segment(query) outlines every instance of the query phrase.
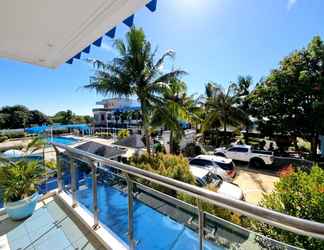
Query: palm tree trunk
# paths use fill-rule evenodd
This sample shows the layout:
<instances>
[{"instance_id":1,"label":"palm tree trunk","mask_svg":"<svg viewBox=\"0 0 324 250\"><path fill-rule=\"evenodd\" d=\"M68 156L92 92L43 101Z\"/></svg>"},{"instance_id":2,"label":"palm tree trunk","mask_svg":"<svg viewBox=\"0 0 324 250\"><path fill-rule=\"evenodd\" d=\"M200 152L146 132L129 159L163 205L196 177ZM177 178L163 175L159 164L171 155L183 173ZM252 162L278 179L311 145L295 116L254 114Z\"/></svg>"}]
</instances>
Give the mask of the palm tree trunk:
<instances>
[{"instance_id":1,"label":"palm tree trunk","mask_svg":"<svg viewBox=\"0 0 324 250\"><path fill-rule=\"evenodd\" d=\"M146 146L147 152L149 156L151 155L150 142L149 134L148 123L148 119L146 111L142 101L141 102L141 109L142 113L143 125L145 138L146 144L145 142Z\"/></svg>"},{"instance_id":2,"label":"palm tree trunk","mask_svg":"<svg viewBox=\"0 0 324 250\"><path fill-rule=\"evenodd\" d=\"M247 125L246 126L246 134L245 132L244 138L245 144L249 144L249 127L251 126Z\"/></svg>"},{"instance_id":3,"label":"palm tree trunk","mask_svg":"<svg viewBox=\"0 0 324 250\"><path fill-rule=\"evenodd\" d=\"M314 133L311 140L311 152L313 156L313 160L316 160L317 156L318 139L318 134L316 133Z\"/></svg>"},{"instance_id":4,"label":"palm tree trunk","mask_svg":"<svg viewBox=\"0 0 324 250\"><path fill-rule=\"evenodd\" d=\"M173 133L171 129L170 130L170 134L169 145L170 151L169 149L171 155L172 153L173 155L173 149L174 151L173 146Z\"/></svg>"},{"instance_id":5,"label":"palm tree trunk","mask_svg":"<svg viewBox=\"0 0 324 250\"><path fill-rule=\"evenodd\" d=\"M147 125L146 121L145 123L144 121L144 129L146 144L147 151L149 156L151 155L150 143L149 132Z\"/></svg>"},{"instance_id":6,"label":"palm tree trunk","mask_svg":"<svg viewBox=\"0 0 324 250\"><path fill-rule=\"evenodd\" d=\"M224 133L224 144L227 145L227 122L225 118L224 121L223 127Z\"/></svg>"}]
</instances>

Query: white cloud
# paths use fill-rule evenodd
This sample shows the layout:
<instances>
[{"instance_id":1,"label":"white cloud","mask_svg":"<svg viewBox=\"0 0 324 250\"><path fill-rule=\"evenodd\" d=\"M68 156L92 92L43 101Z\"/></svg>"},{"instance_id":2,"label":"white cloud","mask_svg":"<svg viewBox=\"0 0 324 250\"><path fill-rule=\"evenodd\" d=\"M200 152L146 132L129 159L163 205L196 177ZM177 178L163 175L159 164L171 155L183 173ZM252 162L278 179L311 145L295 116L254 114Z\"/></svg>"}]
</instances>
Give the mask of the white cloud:
<instances>
[{"instance_id":1,"label":"white cloud","mask_svg":"<svg viewBox=\"0 0 324 250\"><path fill-rule=\"evenodd\" d=\"M289 11L295 4L296 4L297 0L288 0L287 7Z\"/></svg>"},{"instance_id":2,"label":"white cloud","mask_svg":"<svg viewBox=\"0 0 324 250\"><path fill-rule=\"evenodd\" d=\"M101 48L102 48L107 51L110 52L114 51L113 47L107 43L103 42Z\"/></svg>"},{"instance_id":3,"label":"white cloud","mask_svg":"<svg viewBox=\"0 0 324 250\"><path fill-rule=\"evenodd\" d=\"M119 55L118 54L116 50L113 46L106 42L103 42L101 46L102 49L109 53L114 55L115 56Z\"/></svg>"}]
</instances>

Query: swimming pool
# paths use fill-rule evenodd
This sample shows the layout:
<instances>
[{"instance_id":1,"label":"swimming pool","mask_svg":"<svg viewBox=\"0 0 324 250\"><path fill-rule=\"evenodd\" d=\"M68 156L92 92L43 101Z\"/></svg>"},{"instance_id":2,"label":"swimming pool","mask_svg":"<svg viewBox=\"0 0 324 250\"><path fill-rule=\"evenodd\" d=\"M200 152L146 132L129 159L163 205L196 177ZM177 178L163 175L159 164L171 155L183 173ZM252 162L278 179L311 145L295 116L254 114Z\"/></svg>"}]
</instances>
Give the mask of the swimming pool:
<instances>
[{"instance_id":1,"label":"swimming pool","mask_svg":"<svg viewBox=\"0 0 324 250\"><path fill-rule=\"evenodd\" d=\"M50 142L52 142L66 145L70 145L78 142L80 140L70 137L65 137L59 136L57 137L47 137L47 141Z\"/></svg>"},{"instance_id":2,"label":"swimming pool","mask_svg":"<svg viewBox=\"0 0 324 250\"><path fill-rule=\"evenodd\" d=\"M199 238L197 233L184 225L175 221L167 216L162 214L150 207L139 201L134 198L134 210L133 214L134 230L134 238L137 243L136 249L145 250L149 250L153 249L160 250L164 249L181 250L185 249L192 250L199 249ZM113 188L106 184L98 183L97 190L98 194L99 216L100 221L118 236L122 240L128 244L128 238L127 234L128 230L128 217L127 194L121 192L114 188ZM87 188L83 188L77 192L77 198L79 202L89 210L92 211L92 191L91 184L87 183ZM212 242L205 240L205 250L222 250L223 248L212 243Z\"/></svg>"}]
</instances>

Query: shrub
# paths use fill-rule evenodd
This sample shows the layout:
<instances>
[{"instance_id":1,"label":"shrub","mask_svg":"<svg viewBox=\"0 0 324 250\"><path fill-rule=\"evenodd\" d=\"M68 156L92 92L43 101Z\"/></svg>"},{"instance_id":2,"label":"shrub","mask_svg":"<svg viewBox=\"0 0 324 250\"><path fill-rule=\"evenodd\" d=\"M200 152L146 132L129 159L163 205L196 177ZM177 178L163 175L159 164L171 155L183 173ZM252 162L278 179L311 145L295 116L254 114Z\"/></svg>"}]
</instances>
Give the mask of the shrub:
<instances>
[{"instance_id":1,"label":"shrub","mask_svg":"<svg viewBox=\"0 0 324 250\"><path fill-rule=\"evenodd\" d=\"M146 154L139 156L135 156L130 159L130 164L145 170L149 171L181 181L194 185L195 185L195 180L193 176L190 171L189 164L187 159L181 155L162 154L158 154L150 157ZM233 223L240 224L241 216L228 210L229 209L224 209L210 203L204 202L202 204L204 211L208 212L214 215L233 222ZM197 204L196 198L192 196L172 190L150 182L142 180L139 180L140 182L150 186L162 192L175 197L188 203L193 204L195 207Z\"/></svg>"},{"instance_id":2,"label":"shrub","mask_svg":"<svg viewBox=\"0 0 324 250\"><path fill-rule=\"evenodd\" d=\"M182 152L184 156L189 157L194 157L198 155L202 154L202 151L200 146L195 144L196 143L191 143L187 144L183 150L183 152Z\"/></svg>"},{"instance_id":3,"label":"shrub","mask_svg":"<svg viewBox=\"0 0 324 250\"><path fill-rule=\"evenodd\" d=\"M48 169L55 170L57 169L56 161L54 160L48 160L50 161L45 161L45 165Z\"/></svg>"},{"instance_id":4,"label":"shrub","mask_svg":"<svg viewBox=\"0 0 324 250\"><path fill-rule=\"evenodd\" d=\"M241 215L233 212L227 209L222 208L210 203L204 202L202 202L202 210L216 216L232 222L236 224L241 224ZM195 197L182 193L178 193L177 196L178 199L182 200L187 203L197 206L197 200Z\"/></svg>"},{"instance_id":5,"label":"shrub","mask_svg":"<svg viewBox=\"0 0 324 250\"><path fill-rule=\"evenodd\" d=\"M8 139L21 138L26 137L26 133L24 131L21 131L17 132L10 132L2 133L2 136L6 136Z\"/></svg>"},{"instance_id":6,"label":"shrub","mask_svg":"<svg viewBox=\"0 0 324 250\"><path fill-rule=\"evenodd\" d=\"M99 137L106 138L111 138L112 137L112 133L108 132L96 132L95 135Z\"/></svg>"},{"instance_id":7,"label":"shrub","mask_svg":"<svg viewBox=\"0 0 324 250\"><path fill-rule=\"evenodd\" d=\"M129 135L129 131L126 129L122 129L118 131L117 135L118 139L122 139L128 137Z\"/></svg>"},{"instance_id":8,"label":"shrub","mask_svg":"<svg viewBox=\"0 0 324 250\"><path fill-rule=\"evenodd\" d=\"M166 151L165 146L160 143L156 143L158 144L153 145L155 153L164 153L165 155Z\"/></svg>"},{"instance_id":9,"label":"shrub","mask_svg":"<svg viewBox=\"0 0 324 250\"><path fill-rule=\"evenodd\" d=\"M190 171L188 161L185 157L167 154L157 154L151 157L146 154L143 154L139 156L135 156L130 159L130 164L139 168L152 172L165 176L169 177L173 179L192 184L196 183L195 182L194 178ZM151 186L154 188L170 195L177 196L175 191L156 184L154 184L144 180L140 180L141 182Z\"/></svg>"},{"instance_id":10,"label":"shrub","mask_svg":"<svg viewBox=\"0 0 324 250\"><path fill-rule=\"evenodd\" d=\"M292 172L290 166L288 171L281 175L279 182L275 183L275 188L273 192L264 196L259 205L293 216L322 223L324 223L324 170L315 165L309 173L300 170ZM302 248L311 249L324 249L324 241L317 240L312 238L298 235L261 223L254 222L253 225L254 229L270 237Z\"/></svg>"},{"instance_id":11,"label":"shrub","mask_svg":"<svg viewBox=\"0 0 324 250\"><path fill-rule=\"evenodd\" d=\"M40 182L43 175L44 169L40 161L29 161L24 159L20 161L15 162L5 161L1 161L0 166L0 186L4 191L3 197L5 202L12 202L20 200L25 198L31 195L37 191L37 186Z\"/></svg>"}]
</instances>

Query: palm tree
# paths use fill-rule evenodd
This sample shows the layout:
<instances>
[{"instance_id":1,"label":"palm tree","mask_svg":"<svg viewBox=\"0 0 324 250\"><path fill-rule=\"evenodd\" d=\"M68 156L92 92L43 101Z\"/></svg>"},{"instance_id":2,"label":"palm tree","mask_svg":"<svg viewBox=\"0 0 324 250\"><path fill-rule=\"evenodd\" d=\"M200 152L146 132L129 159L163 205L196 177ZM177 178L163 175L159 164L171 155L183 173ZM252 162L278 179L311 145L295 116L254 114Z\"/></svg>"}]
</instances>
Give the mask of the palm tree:
<instances>
[{"instance_id":1,"label":"palm tree","mask_svg":"<svg viewBox=\"0 0 324 250\"><path fill-rule=\"evenodd\" d=\"M113 59L111 63L107 63L97 60L93 61L93 65L96 70L95 75L90 78L90 84L86 85L85 88L94 89L98 93L106 95L108 94L128 97L136 95L140 103L143 122L143 127L145 135L147 151L150 155L149 120L153 105L161 103L160 96L166 85L172 78L186 74L181 70L173 70L167 73L162 73L161 68L166 58L175 56L173 51L167 51L155 62L156 50L152 51L151 43L146 40L143 29L133 27L126 35L126 42L118 39L114 43L114 47L118 50L119 56Z\"/></svg>"},{"instance_id":2,"label":"palm tree","mask_svg":"<svg viewBox=\"0 0 324 250\"><path fill-rule=\"evenodd\" d=\"M154 111L152 121L152 125L157 126L163 125L170 129L170 153L175 153L175 142L179 142L184 134L183 129L180 124L181 120L189 121L196 118L195 113L196 109L195 102L193 96L187 96L186 91L186 86L185 82L177 79L173 79L165 89L162 94L163 98L163 105L156 106Z\"/></svg>"},{"instance_id":3,"label":"palm tree","mask_svg":"<svg viewBox=\"0 0 324 250\"><path fill-rule=\"evenodd\" d=\"M244 139L246 144L248 144L249 140L249 131L252 125L252 123L249 116L251 108L250 100L249 99L250 89L253 83L252 77L248 75L246 76L239 76L237 81L236 88L236 93L239 97L240 101L239 105L240 109L244 111L247 115L245 121L244 120L245 130Z\"/></svg>"},{"instance_id":4,"label":"palm tree","mask_svg":"<svg viewBox=\"0 0 324 250\"><path fill-rule=\"evenodd\" d=\"M207 96L205 105L206 111L206 119L204 125L204 129L209 129L215 124L219 124L223 126L225 137L225 143L227 143L227 138L226 134L228 125L237 126L244 122L246 118L246 114L239 106L240 101L239 97L236 93L237 84L232 84L226 89L228 90L223 90L220 86L214 83L208 83L206 87L206 96Z\"/></svg>"},{"instance_id":5,"label":"palm tree","mask_svg":"<svg viewBox=\"0 0 324 250\"><path fill-rule=\"evenodd\" d=\"M249 90L253 83L252 78L252 77L248 75L246 76L241 76L241 74L238 78L236 86L236 91L238 96L239 95L241 97L246 97L250 92Z\"/></svg>"},{"instance_id":6,"label":"palm tree","mask_svg":"<svg viewBox=\"0 0 324 250\"><path fill-rule=\"evenodd\" d=\"M12 202L20 200L25 198L33 194L37 191L37 184L41 183L44 172L44 166L38 161L32 160L32 161L24 159L15 162L8 160L4 159L0 159L0 188L4 191L3 196L4 202Z\"/></svg>"}]
</instances>

